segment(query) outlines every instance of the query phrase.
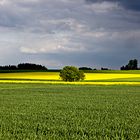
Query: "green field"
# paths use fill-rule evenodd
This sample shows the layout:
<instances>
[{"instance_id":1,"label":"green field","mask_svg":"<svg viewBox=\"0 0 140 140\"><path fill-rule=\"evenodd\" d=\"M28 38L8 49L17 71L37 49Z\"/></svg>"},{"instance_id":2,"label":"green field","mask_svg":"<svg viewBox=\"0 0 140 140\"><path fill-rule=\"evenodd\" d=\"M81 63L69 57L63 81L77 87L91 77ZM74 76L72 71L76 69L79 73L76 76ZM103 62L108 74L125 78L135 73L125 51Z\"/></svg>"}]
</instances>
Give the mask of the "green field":
<instances>
[{"instance_id":1,"label":"green field","mask_svg":"<svg viewBox=\"0 0 140 140\"><path fill-rule=\"evenodd\" d=\"M79 85L62 85L30 84L0 84L0 140L24 140L22 139L30 140L65 140L69 139L74 140L128 140L140 140L140 86L133 86L121 85L109 86Z\"/></svg>"}]
</instances>

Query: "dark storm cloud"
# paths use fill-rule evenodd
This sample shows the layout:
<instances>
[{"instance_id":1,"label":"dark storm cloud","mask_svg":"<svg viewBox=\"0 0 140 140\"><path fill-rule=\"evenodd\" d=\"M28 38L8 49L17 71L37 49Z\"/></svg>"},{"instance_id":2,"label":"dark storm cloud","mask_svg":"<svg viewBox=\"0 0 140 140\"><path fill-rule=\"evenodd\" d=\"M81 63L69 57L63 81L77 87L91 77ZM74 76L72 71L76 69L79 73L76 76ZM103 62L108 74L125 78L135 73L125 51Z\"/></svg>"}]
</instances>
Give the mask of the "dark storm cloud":
<instances>
[{"instance_id":1,"label":"dark storm cloud","mask_svg":"<svg viewBox=\"0 0 140 140\"><path fill-rule=\"evenodd\" d=\"M93 3L97 2L101 2L105 1L112 2L117 2L122 6L127 9L135 10L136 11L140 11L140 1L138 0L85 0L88 2L95 2Z\"/></svg>"}]
</instances>

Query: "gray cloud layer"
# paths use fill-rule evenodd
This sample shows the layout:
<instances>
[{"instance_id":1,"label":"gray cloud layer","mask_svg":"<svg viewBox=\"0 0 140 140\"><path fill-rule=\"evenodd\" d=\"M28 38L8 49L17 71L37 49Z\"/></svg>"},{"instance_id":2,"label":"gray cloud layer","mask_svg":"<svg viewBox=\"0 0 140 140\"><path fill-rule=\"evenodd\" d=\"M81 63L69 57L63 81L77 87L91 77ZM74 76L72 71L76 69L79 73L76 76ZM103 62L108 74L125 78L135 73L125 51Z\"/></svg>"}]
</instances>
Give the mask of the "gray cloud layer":
<instances>
[{"instance_id":1,"label":"gray cloud layer","mask_svg":"<svg viewBox=\"0 0 140 140\"><path fill-rule=\"evenodd\" d=\"M103 2L107 1L110 2L115 2L119 4L121 6L127 9L135 10L136 11L140 11L140 1L138 0L85 0L88 2L94 2L92 3Z\"/></svg>"},{"instance_id":2,"label":"gray cloud layer","mask_svg":"<svg viewBox=\"0 0 140 140\"><path fill-rule=\"evenodd\" d=\"M0 2L0 60L1 64L14 64L22 62L27 62L40 63L52 68L62 67L65 65L90 66L93 67L103 67L118 68L123 64L127 63L128 59L136 58L140 61L140 54L139 56L140 48L140 11L140 5L138 0L133 1L131 0L114 0L113 2L110 0L55 0L21 0L23 1L15 0L4 0Z\"/></svg>"}]
</instances>

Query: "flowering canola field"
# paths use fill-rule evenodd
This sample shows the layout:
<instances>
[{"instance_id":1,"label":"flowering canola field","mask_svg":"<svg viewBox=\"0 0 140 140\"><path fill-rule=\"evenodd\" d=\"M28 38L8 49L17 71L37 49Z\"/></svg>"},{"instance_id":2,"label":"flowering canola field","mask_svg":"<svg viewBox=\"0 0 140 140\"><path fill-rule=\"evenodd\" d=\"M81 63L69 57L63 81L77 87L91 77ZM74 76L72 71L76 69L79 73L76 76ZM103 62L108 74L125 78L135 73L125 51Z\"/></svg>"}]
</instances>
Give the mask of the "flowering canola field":
<instances>
[{"instance_id":1,"label":"flowering canola field","mask_svg":"<svg viewBox=\"0 0 140 140\"><path fill-rule=\"evenodd\" d=\"M130 73L85 73L86 78L85 79L84 81L76 82L65 82L61 81L60 77L59 76L59 72L24 72L20 73L0 73L0 83L36 83L53 84L80 84L85 85L83 84L107 85L125 84L130 85L140 85L140 75L138 72L137 74L133 73L132 74Z\"/></svg>"}]
</instances>

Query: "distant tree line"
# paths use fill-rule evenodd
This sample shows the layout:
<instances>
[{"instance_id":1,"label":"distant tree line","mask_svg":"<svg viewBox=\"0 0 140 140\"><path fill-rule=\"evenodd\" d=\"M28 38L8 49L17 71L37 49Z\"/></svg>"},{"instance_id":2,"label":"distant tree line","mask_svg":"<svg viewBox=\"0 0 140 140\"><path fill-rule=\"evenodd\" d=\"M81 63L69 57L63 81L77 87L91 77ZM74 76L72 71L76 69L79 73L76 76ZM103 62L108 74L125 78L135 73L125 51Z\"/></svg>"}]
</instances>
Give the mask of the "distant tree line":
<instances>
[{"instance_id":1,"label":"distant tree line","mask_svg":"<svg viewBox=\"0 0 140 140\"><path fill-rule=\"evenodd\" d=\"M124 66L123 66L119 69L124 70L138 70L139 69L138 66L138 60L136 59L132 59L134 60L129 60L128 64Z\"/></svg>"},{"instance_id":2,"label":"distant tree line","mask_svg":"<svg viewBox=\"0 0 140 140\"><path fill-rule=\"evenodd\" d=\"M136 59L132 59L130 60L129 60L128 64L121 67L120 66L120 70L140 70L140 68L138 68L138 60ZM98 69L94 69L87 67L80 67L79 70L88 71L92 70L96 70ZM101 67L101 70L112 70L110 69L105 67Z\"/></svg>"},{"instance_id":3,"label":"distant tree line","mask_svg":"<svg viewBox=\"0 0 140 140\"><path fill-rule=\"evenodd\" d=\"M12 65L0 66L0 70L46 70L48 69L44 66L38 64L26 63L21 63L17 65Z\"/></svg>"},{"instance_id":4,"label":"distant tree line","mask_svg":"<svg viewBox=\"0 0 140 140\"><path fill-rule=\"evenodd\" d=\"M92 70L92 68L86 67L80 67L79 70Z\"/></svg>"},{"instance_id":5,"label":"distant tree line","mask_svg":"<svg viewBox=\"0 0 140 140\"><path fill-rule=\"evenodd\" d=\"M81 70L85 71L83 70L87 71L94 70L98 70L95 68L93 69L89 67L79 67L79 70ZM112 69L101 67L101 70L110 70Z\"/></svg>"},{"instance_id":6,"label":"distant tree line","mask_svg":"<svg viewBox=\"0 0 140 140\"><path fill-rule=\"evenodd\" d=\"M17 65L10 65L0 66L0 70L48 70L46 67L39 64L27 63L21 63ZM138 69L138 60L136 59L132 59L134 60L129 60L128 64L121 67L120 69L123 70L136 70L140 69L139 67ZM87 71L98 70L95 68L93 69L89 67L79 67L79 70ZM112 70L107 68L102 67L101 66L101 70ZM59 70L55 69L57 70L49 70L52 71L61 71Z\"/></svg>"},{"instance_id":7,"label":"distant tree line","mask_svg":"<svg viewBox=\"0 0 140 140\"><path fill-rule=\"evenodd\" d=\"M102 67L101 66L101 70L110 70L110 69Z\"/></svg>"}]
</instances>

